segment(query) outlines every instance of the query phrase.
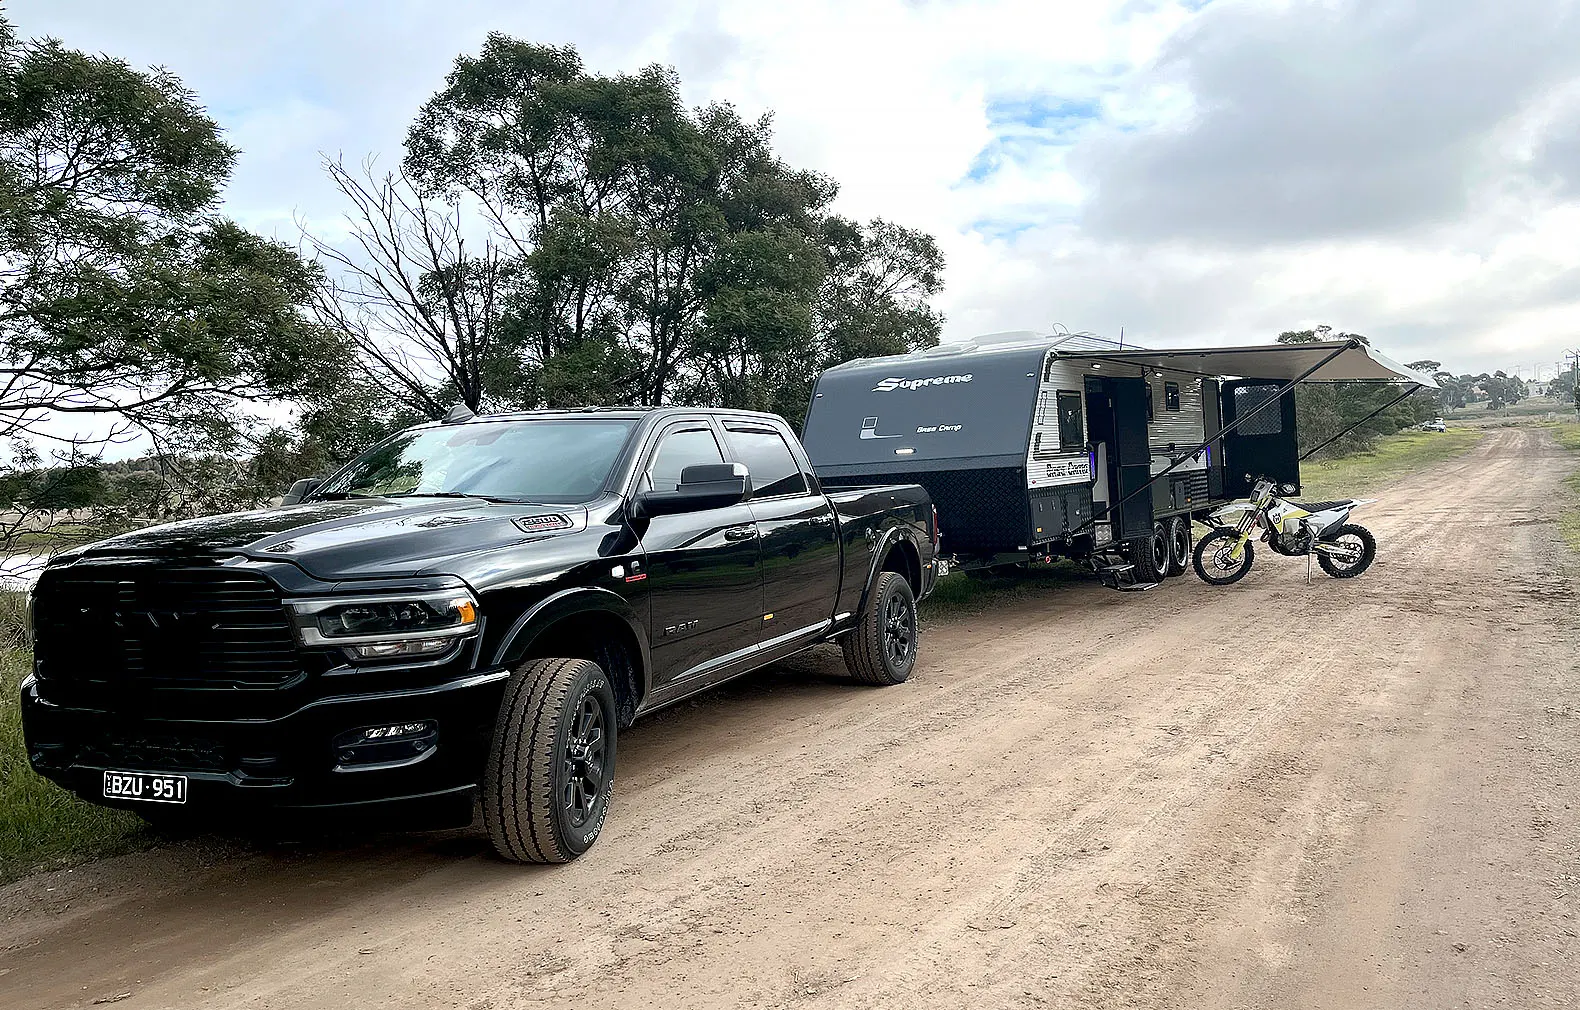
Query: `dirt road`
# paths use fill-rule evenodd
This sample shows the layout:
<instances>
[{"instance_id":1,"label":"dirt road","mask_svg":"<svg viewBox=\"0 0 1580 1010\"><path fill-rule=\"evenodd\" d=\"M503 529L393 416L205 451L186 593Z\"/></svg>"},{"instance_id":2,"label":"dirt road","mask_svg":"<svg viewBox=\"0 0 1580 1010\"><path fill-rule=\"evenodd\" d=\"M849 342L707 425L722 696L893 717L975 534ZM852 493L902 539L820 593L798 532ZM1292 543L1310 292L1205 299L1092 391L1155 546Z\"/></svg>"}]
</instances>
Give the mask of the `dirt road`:
<instances>
[{"instance_id":1,"label":"dirt road","mask_svg":"<svg viewBox=\"0 0 1580 1010\"><path fill-rule=\"evenodd\" d=\"M86 1005L130 993L117 1007L961 1007L1555 1007L1580 1005L1580 707L1575 602L1548 516L1551 490L1574 463L1540 429L1496 430L1462 460L1391 489L1364 516L1381 543L1378 565L1361 580L1304 584L1304 566L1268 555L1239 587L1216 591L1188 576L1147 595L1119 595L1087 582L1059 585L983 616L931 625L914 681L889 691L851 688L828 676L830 655L760 676L640 725L622 739L621 784L605 835L590 856L565 868L519 868L494 862L478 834L390 838L223 856L193 844L27 881L0 893L0 1006L32 1009Z\"/></svg>"}]
</instances>

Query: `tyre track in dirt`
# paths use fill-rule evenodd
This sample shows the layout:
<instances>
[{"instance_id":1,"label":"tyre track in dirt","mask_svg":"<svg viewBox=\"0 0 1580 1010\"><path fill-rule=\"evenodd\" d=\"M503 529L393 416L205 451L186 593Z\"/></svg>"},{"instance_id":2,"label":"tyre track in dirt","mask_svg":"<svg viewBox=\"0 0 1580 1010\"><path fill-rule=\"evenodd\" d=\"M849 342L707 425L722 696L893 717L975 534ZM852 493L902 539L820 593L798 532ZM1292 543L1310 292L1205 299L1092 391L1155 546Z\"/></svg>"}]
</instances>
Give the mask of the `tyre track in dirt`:
<instances>
[{"instance_id":1,"label":"tyre track in dirt","mask_svg":"<svg viewBox=\"0 0 1580 1010\"><path fill-rule=\"evenodd\" d=\"M516 1006L1132 1006L1459 1005L1465 994L1540 1001L1576 993L1553 973L1573 955L1573 900L1553 897L1575 867L1573 814L1561 801L1580 773L1574 766L1572 595L1551 564L1550 489L1574 463L1541 430L1496 430L1465 457L1389 489L1359 518L1379 534L1380 561L1366 577L1341 584L1266 551L1244 584L1222 591L1186 578L1136 598L1077 581L981 615L928 626L914 682L891 690L856 689L831 680L838 654L827 649L649 720L622 738L620 790L603 839L587 858L558 869L506 867L485 856L480 832L362 840L215 858L202 846L162 850L15 885L0 895L0 1007L77 1006L130 991L119 1007ZM1441 906L1449 898L1501 929L1504 941L1457 952ZM1523 931L1479 892L1548 907L1548 932ZM1540 756L1490 731L1534 713L1546 722ZM1481 831L1498 837L1478 870L1457 856ZM1424 852L1450 858L1454 874L1421 875Z\"/></svg>"}]
</instances>

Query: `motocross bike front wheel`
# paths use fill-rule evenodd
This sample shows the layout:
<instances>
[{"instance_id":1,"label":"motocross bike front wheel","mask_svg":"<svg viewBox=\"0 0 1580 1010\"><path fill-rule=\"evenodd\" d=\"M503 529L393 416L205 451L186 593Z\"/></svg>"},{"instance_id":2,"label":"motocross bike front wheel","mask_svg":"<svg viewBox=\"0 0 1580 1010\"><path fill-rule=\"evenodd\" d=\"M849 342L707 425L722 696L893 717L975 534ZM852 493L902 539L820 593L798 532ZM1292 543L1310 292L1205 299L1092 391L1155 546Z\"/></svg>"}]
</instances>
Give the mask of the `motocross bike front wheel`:
<instances>
[{"instance_id":1,"label":"motocross bike front wheel","mask_svg":"<svg viewBox=\"0 0 1580 1010\"><path fill-rule=\"evenodd\" d=\"M1254 550L1251 541L1245 542L1237 557L1232 555L1239 538L1237 531L1225 528L1213 531L1197 542L1193 558L1195 571L1202 580L1213 585L1228 585L1239 581L1251 568L1254 558Z\"/></svg>"},{"instance_id":2,"label":"motocross bike front wheel","mask_svg":"<svg viewBox=\"0 0 1580 1010\"><path fill-rule=\"evenodd\" d=\"M1327 574L1338 579L1352 578L1364 572L1373 562L1376 552L1376 544L1373 535L1364 527L1346 523L1321 542L1332 550L1318 550L1318 563Z\"/></svg>"}]
</instances>

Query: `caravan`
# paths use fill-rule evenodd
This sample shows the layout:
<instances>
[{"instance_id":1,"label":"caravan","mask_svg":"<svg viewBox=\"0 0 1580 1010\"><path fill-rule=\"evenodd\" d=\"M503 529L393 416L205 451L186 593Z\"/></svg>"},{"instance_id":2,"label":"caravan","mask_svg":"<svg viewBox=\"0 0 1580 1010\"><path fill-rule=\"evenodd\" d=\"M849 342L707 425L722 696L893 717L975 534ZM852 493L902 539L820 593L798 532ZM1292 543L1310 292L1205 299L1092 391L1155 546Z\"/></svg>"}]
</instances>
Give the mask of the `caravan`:
<instances>
[{"instance_id":1,"label":"caravan","mask_svg":"<svg viewBox=\"0 0 1580 1010\"><path fill-rule=\"evenodd\" d=\"M1216 507L1248 493L1255 479L1270 479L1284 494L1298 494L1300 476L1293 388L1305 381L1360 381L1398 384L1405 395L1433 382L1354 341L1230 348L1144 350L1089 336L1049 336L1016 331L898 356L853 361L824 371L815 386L802 440L822 481L829 487L901 480L925 485L937 505L953 563L967 567L996 566L1057 557L1091 561L1110 585L1148 589L1190 565L1192 518L1204 520Z\"/></svg>"}]
</instances>

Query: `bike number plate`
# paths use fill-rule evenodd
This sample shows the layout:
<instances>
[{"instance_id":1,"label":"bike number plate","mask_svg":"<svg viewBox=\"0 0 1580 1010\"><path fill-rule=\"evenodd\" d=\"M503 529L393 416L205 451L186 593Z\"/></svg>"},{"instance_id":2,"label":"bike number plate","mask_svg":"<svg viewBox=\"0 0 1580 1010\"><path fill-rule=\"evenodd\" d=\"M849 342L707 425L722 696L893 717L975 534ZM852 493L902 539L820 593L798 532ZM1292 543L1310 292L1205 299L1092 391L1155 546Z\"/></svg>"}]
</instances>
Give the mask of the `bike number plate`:
<instances>
[{"instance_id":1,"label":"bike number plate","mask_svg":"<svg viewBox=\"0 0 1580 1010\"><path fill-rule=\"evenodd\" d=\"M177 804L184 804L187 800L188 777L181 775L106 770L103 774L103 797L108 799Z\"/></svg>"}]
</instances>

